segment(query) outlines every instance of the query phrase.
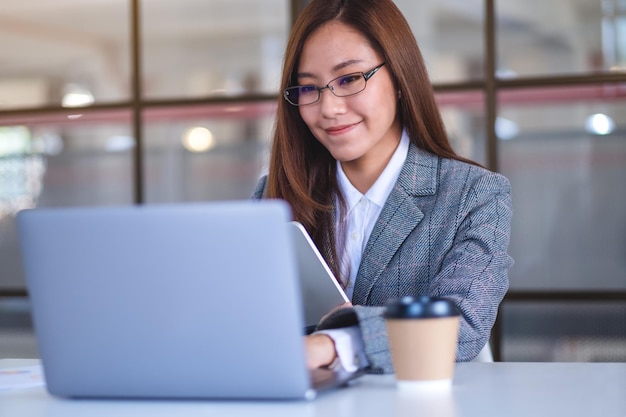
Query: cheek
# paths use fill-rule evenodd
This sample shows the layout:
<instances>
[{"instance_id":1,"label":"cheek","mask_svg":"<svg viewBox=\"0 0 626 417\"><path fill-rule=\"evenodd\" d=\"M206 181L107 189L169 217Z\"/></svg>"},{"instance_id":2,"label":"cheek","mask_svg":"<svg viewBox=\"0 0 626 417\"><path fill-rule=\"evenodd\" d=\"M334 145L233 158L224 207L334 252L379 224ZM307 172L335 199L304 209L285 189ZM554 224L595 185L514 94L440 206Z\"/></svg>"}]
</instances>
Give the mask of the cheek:
<instances>
[{"instance_id":1,"label":"cheek","mask_svg":"<svg viewBox=\"0 0 626 417\"><path fill-rule=\"evenodd\" d=\"M398 100L398 94L393 85L389 85L388 88L385 88L380 97L380 102L385 104L388 109L394 111L394 114L397 108Z\"/></svg>"},{"instance_id":2,"label":"cheek","mask_svg":"<svg viewBox=\"0 0 626 417\"><path fill-rule=\"evenodd\" d=\"M305 106L299 108L299 112L301 117L304 122L309 128L310 129L312 129L315 118L315 115L311 108Z\"/></svg>"},{"instance_id":3,"label":"cheek","mask_svg":"<svg viewBox=\"0 0 626 417\"><path fill-rule=\"evenodd\" d=\"M381 80L380 84L372 85L368 85L367 87L370 93L363 104L367 106L368 113L377 115L378 118L389 113L395 113L397 106L397 93L391 80Z\"/></svg>"},{"instance_id":4,"label":"cheek","mask_svg":"<svg viewBox=\"0 0 626 417\"><path fill-rule=\"evenodd\" d=\"M384 93L381 97L381 103L384 103L384 110L382 109L380 110L385 112L390 120L395 120L398 109L398 100L397 91L391 85Z\"/></svg>"},{"instance_id":5,"label":"cheek","mask_svg":"<svg viewBox=\"0 0 626 417\"><path fill-rule=\"evenodd\" d=\"M397 103L395 94L390 94L387 90L363 102L361 108L370 118L373 118L380 123L386 124L390 121L387 119L394 119L397 109Z\"/></svg>"}]
</instances>

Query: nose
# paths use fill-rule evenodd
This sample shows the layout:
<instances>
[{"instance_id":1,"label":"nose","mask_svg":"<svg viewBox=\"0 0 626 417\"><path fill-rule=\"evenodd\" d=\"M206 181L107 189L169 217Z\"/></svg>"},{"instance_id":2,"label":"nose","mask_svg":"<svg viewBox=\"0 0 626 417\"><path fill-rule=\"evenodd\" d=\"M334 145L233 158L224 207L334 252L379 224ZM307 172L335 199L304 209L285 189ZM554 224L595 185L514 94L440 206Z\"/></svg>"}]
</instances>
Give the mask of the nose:
<instances>
[{"instance_id":1,"label":"nose","mask_svg":"<svg viewBox=\"0 0 626 417\"><path fill-rule=\"evenodd\" d=\"M324 117L331 118L338 114L345 112L346 107L344 98L335 96L332 91L332 87L328 86L320 90L320 104L321 112ZM330 91L323 91L327 89Z\"/></svg>"}]
</instances>

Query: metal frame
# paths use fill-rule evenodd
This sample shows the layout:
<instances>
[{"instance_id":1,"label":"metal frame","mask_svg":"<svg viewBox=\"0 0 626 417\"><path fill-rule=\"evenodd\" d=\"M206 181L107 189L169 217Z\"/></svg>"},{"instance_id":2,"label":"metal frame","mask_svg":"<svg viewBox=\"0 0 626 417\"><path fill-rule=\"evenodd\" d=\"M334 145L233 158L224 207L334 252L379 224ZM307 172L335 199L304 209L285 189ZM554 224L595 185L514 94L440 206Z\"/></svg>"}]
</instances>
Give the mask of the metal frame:
<instances>
[{"instance_id":1,"label":"metal frame","mask_svg":"<svg viewBox=\"0 0 626 417\"><path fill-rule=\"evenodd\" d=\"M144 191L143 152L143 131L142 112L143 108L142 95L142 76L141 31L141 18L140 0L131 0L131 56L132 73L131 77L132 93L131 101L132 105L133 131L135 141L134 154L134 200L136 204L142 204L144 201Z\"/></svg>"}]
</instances>

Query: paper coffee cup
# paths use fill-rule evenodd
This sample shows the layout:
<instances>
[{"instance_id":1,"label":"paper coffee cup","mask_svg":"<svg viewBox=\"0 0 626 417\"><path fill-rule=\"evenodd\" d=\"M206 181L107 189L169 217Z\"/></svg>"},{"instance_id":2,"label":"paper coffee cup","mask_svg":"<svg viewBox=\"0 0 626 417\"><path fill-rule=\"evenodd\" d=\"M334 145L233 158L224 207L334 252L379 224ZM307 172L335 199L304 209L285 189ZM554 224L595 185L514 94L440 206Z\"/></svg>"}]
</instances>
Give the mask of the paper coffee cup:
<instances>
[{"instance_id":1,"label":"paper coffee cup","mask_svg":"<svg viewBox=\"0 0 626 417\"><path fill-rule=\"evenodd\" d=\"M399 387L438 387L449 386L453 379L458 338L460 313L458 309L452 301L443 298L423 297L419 298L406 297L390 301L384 314L394 370Z\"/></svg>"}]
</instances>

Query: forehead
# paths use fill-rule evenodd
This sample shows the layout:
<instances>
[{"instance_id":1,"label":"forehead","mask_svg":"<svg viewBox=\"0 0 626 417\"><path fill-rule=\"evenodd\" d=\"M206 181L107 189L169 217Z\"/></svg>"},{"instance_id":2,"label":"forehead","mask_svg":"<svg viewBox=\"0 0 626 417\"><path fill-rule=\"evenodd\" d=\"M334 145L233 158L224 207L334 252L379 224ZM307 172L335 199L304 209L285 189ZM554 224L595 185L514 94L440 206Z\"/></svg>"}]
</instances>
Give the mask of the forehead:
<instances>
[{"instance_id":1,"label":"forehead","mask_svg":"<svg viewBox=\"0 0 626 417\"><path fill-rule=\"evenodd\" d=\"M351 26L338 22L329 22L315 30L304 42L299 62L298 73L317 74L340 71L344 62L348 67L352 64L365 63L370 64L380 61L379 54L373 49L368 39L359 31Z\"/></svg>"}]
</instances>

